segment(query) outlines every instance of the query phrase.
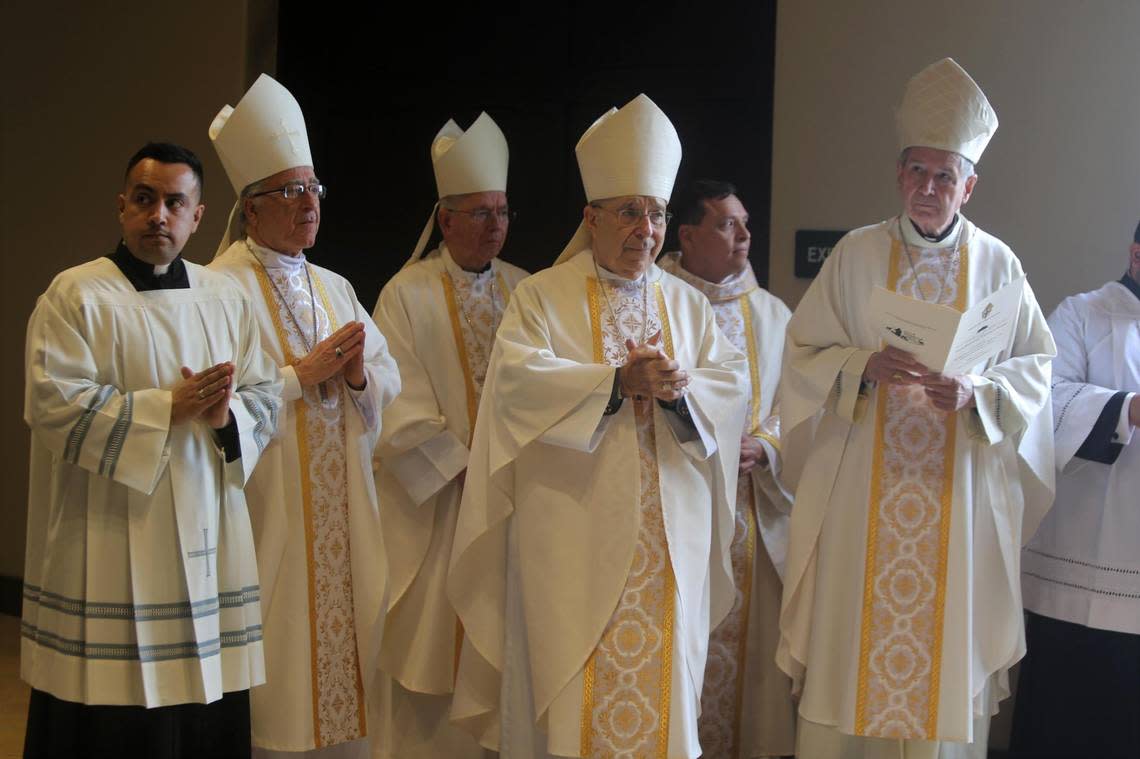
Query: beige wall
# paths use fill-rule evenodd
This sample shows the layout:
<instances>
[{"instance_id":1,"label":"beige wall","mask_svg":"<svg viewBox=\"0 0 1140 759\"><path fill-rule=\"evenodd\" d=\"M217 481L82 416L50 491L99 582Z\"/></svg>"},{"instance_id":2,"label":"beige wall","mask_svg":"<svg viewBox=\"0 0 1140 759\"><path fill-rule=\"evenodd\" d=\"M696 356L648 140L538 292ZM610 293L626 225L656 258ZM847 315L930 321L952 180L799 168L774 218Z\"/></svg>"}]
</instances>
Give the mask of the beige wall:
<instances>
[{"instance_id":1,"label":"beige wall","mask_svg":"<svg viewBox=\"0 0 1140 759\"><path fill-rule=\"evenodd\" d=\"M205 132L222 103L234 104L259 69L275 59L276 3L265 0L215 0L185 5L104 2L3 2L0 20L3 76L0 139L0 251L3 264L3 384L0 393L0 436L3 440L3 487L0 491L0 574L23 575L28 433L22 419L24 329L37 296L60 270L112 251L119 237L115 202L127 158L148 139L177 141L197 152L205 164L207 214L185 253L197 263L210 260L234 197Z\"/></svg>"},{"instance_id":2,"label":"beige wall","mask_svg":"<svg viewBox=\"0 0 1140 759\"><path fill-rule=\"evenodd\" d=\"M982 227L1007 242L1021 258L1043 307L1049 312L1066 294L1089 289L1123 273L1132 232L1140 216L1140 50L1134 37L1140 26L1140 4L1132 1L1024 0L962 0L952 3L917 3L907 0L789 0L778 5L773 152L773 187L770 273L772 290L794 306L809 283L792 276L795 229L852 229L898 213L894 176L895 142L893 112L907 79L928 63L949 55L965 67L988 95L1001 125L979 165L979 183L964 212Z\"/></svg>"}]
</instances>

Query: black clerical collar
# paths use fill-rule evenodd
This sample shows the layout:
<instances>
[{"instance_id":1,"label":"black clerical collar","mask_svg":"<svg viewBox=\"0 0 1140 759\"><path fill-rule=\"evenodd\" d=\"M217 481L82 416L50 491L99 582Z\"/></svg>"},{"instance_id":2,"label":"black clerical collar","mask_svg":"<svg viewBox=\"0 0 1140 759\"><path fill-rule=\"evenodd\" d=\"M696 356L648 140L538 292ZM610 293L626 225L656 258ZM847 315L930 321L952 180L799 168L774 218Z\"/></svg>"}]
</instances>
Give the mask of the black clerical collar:
<instances>
[{"instance_id":1,"label":"black clerical collar","mask_svg":"<svg viewBox=\"0 0 1140 759\"><path fill-rule=\"evenodd\" d=\"M114 253L108 256L138 291L146 291L160 289L173 289L190 288L186 268L180 255L171 262L165 273L155 274L154 265L141 260L132 254L124 242L120 241Z\"/></svg>"},{"instance_id":2,"label":"black clerical collar","mask_svg":"<svg viewBox=\"0 0 1140 759\"><path fill-rule=\"evenodd\" d=\"M909 220L917 234L927 241L932 243L936 243L944 241L956 227L958 220L958 216L956 213L950 224L940 234L932 236L925 233L908 217Z\"/></svg>"},{"instance_id":3,"label":"black clerical collar","mask_svg":"<svg viewBox=\"0 0 1140 759\"><path fill-rule=\"evenodd\" d=\"M1131 291L1134 296L1140 299L1140 284L1126 271L1119 282Z\"/></svg>"}]
</instances>

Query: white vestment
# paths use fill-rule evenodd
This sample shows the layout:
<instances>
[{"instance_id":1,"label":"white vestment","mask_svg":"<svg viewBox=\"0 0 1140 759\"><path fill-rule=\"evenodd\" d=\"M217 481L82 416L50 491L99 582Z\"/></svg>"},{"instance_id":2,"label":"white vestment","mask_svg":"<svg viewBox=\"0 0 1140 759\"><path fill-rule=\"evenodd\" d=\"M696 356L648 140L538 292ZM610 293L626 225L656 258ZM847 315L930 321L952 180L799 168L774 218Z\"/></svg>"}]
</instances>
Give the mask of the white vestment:
<instances>
[{"instance_id":1,"label":"white vestment","mask_svg":"<svg viewBox=\"0 0 1140 759\"><path fill-rule=\"evenodd\" d=\"M277 751L304 751L350 742L367 735L367 703L371 699L387 601L387 564L371 467L371 452L380 434L382 410L400 390L399 374L382 337L345 278L298 257L280 254L247 241L238 241L209 266L231 277L253 299L264 350L280 368L284 380L283 403L278 432L246 488L264 591L267 686L251 694L252 732L255 746ZM313 347L318 342L351 320L365 323L365 389L355 392L339 374L317 387L301 387L292 365Z\"/></svg>"},{"instance_id":2,"label":"white vestment","mask_svg":"<svg viewBox=\"0 0 1140 759\"><path fill-rule=\"evenodd\" d=\"M753 467L748 477L738 478L736 505L736 531L731 552L738 594L735 606L710 639L700 721L701 746L708 756L745 758L793 754L795 718L790 681L775 665L782 572L787 549L787 527L791 504L775 479L779 471L779 416L775 404L786 327L791 314L783 302L759 286L751 266L719 283L711 283L683 269L680 252L666 254L659 262L662 268L704 293L711 303L718 326L748 361L749 412L744 431L758 440L766 452L768 465Z\"/></svg>"},{"instance_id":3,"label":"white vestment","mask_svg":"<svg viewBox=\"0 0 1140 759\"><path fill-rule=\"evenodd\" d=\"M547 752L562 756L605 755L608 746L639 741L672 758L699 755L696 726L709 632L728 612L735 599L729 550L734 528L736 475L744 417L743 358L717 329L709 303L700 293L654 266L636 283L603 272L600 283L589 251L522 281L515 291L499 330L479 414L448 577L448 592L466 632L452 716L491 747L498 745L501 695L503 756L524 757ZM614 384L614 367L625 361L623 340L655 337L692 377L685 398L692 422L650 400L626 399L615 415L603 416Z\"/></svg>"},{"instance_id":4,"label":"white vestment","mask_svg":"<svg viewBox=\"0 0 1140 759\"><path fill-rule=\"evenodd\" d=\"M264 682L260 598L252 535L242 487L272 435L279 407L280 377L260 349L250 299L224 278L187 261L188 288L138 291L108 257L61 272L37 302L27 332L25 418L32 430L32 440L20 675L35 688L65 700L89 704L160 706L214 702L225 692L247 689ZM231 413L240 436L241 457L227 465L211 428L198 421L170 426L172 390L184 365L197 372L224 361L235 362Z\"/></svg>"},{"instance_id":5,"label":"white vestment","mask_svg":"<svg viewBox=\"0 0 1140 759\"><path fill-rule=\"evenodd\" d=\"M946 416L932 407L917 384L861 387L861 376L870 354L882 347L865 308L875 285L963 310L1023 274L1019 262L1006 245L962 218L943 244L924 243L904 217L852 231L840 241L798 307L789 325L781 398L785 484L795 492L777 661L802 686L801 719L843 734L915 742L970 742L975 717L987 718L1008 693L1006 671L1025 654L1019 572L1020 542L1032 535L1053 499L1052 414L1047 398L1054 343L1030 287L1026 283L1008 346L969 374L976 406ZM908 245L897 239L900 226Z\"/></svg>"},{"instance_id":6,"label":"white vestment","mask_svg":"<svg viewBox=\"0 0 1140 759\"><path fill-rule=\"evenodd\" d=\"M461 493L459 474L466 469L469 445L496 329L514 288L528 273L496 258L484 273L466 272L455 263L445 245L398 273L383 288L373 316L400 370L403 392L384 412L383 433L376 451L376 479L389 562L390 604L380 656L381 670L393 679L390 702L384 703L386 756L408 759L414 757L482 755L483 750L467 733L451 725L448 717L461 635L458 620L446 594L446 578Z\"/></svg>"},{"instance_id":7,"label":"white vestment","mask_svg":"<svg viewBox=\"0 0 1140 759\"><path fill-rule=\"evenodd\" d=\"M1140 450L1128 420L1128 397L1124 399L1118 419L1108 419L1106 434L1120 449L1114 463L1089 460L1076 455L1114 394L1140 392L1140 299L1120 282L1110 282L1097 290L1065 299L1048 320L1059 349L1053 364L1053 402L1058 478L1056 503L1023 553L1022 580L1025 608L1044 616L1090 627L1140 635L1140 511L1137 507L1137 493L1140 488Z\"/></svg>"}]
</instances>

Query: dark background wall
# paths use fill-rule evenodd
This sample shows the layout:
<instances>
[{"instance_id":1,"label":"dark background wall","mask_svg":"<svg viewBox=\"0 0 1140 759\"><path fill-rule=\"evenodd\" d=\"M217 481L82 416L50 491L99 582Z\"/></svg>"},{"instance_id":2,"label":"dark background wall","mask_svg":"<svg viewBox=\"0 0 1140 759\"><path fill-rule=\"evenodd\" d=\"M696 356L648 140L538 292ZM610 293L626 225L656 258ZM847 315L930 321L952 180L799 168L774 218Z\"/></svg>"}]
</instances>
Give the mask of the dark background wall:
<instances>
[{"instance_id":1,"label":"dark background wall","mask_svg":"<svg viewBox=\"0 0 1140 759\"><path fill-rule=\"evenodd\" d=\"M351 279L364 306L372 307L381 287L410 254L437 196L428 148L437 131L451 117L464 129L485 109L507 136L511 157L507 193L520 218L511 227L502 257L533 271L550 265L577 226L585 200L572 149L582 133L600 114L645 92L667 113L679 132L684 151L678 182L706 176L734 180L753 218L753 262L759 279L766 282L770 193L775 2L620 4L600 4L555 0L521 5L470 6L466 12L447 14L434 5L402 8L398 29L380 4L351 16L329 5L281 3L279 17L277 75L304 107L317 172L331 190L323 206L322 229L312 258Z\"/></svg>"}]
</instances>

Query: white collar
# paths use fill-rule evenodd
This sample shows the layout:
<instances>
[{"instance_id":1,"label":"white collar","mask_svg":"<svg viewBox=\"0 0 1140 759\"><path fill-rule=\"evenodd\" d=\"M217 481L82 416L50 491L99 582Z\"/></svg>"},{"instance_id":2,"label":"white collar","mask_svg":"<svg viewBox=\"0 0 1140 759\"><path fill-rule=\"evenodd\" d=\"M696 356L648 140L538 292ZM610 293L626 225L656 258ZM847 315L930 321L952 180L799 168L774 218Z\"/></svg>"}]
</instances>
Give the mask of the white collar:
<instances>
[{"instance_id":1,"label":"white collar","mask_svg":"<svg viewBox=\"0 0 1140 759\"><path fill-rule=\"evenodd\" d=\"M262 262L266 269L276 269L291 272L301 268L306 262L306 258L303 252L296 256L279 252L258 244L252 238L246 237L245 243L250 251Z\"/></svg>"}]
</instances>

